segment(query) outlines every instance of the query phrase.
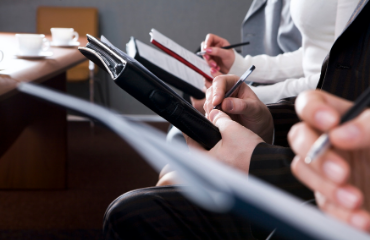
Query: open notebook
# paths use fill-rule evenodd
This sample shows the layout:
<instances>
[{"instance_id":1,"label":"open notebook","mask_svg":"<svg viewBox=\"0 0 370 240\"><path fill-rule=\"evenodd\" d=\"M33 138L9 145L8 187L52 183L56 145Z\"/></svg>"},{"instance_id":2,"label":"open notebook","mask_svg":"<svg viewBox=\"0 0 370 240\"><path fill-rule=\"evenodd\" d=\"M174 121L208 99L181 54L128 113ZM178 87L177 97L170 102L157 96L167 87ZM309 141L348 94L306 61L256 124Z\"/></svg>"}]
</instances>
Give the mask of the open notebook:
<instances>
[{"instance_id":1,"label":"open notebook","mask_svg":"<svg viewBox=\"0 0 370 240\"><path fill-rule=\"evenodd\" d=\"M203 207L211 211L224 212L232 211L262 226L276 227L279 233L291 239L325 239L346 240L350 239L363 240L369 240L370 236L332 218L328 217L312 206L302 205L299 200L263 182L252 176L248 176L241 172L217 161L195 150L191 152L183 144L167 145L162 133L152 127L125 119L105 108L64 94L28 83L21 83L18 87L19 91L26 93L64 107L77 111L101 122L130 144L141 156L159 172L165 164L169 164L187 184L193 191L183 191L186 197Z\"/></svg>"},{"instance_id":2,"label":"open notebook","mask_svg":"<svg viewBox=\"0 0 370 240\"><path fill-rule=\"evenodd\" d=\"M181 62L192 69L200 74L204 77L209 81L213 81L213 76L211 75L210 68L204 59L200 58L194 53L188 50L154 29L152 29L150 33L151 37L151 43L153 44L165 52Z\"/></svg>"},{"instance_id":3,"label":"open notebook","mask_svg":"<svg viewBox=\"0 0 370 240\"><path fill-rule=\"evenodd\" d=\"M129 56L137 60L158 77L167 83L188 94L198 99L201 99L205 97L205 93L203 92L204 86L204 77L190 68L185 65L174 58L138 40L133 37L129 41L126 46L126 51Z\"/></svg>"}]
</instances>

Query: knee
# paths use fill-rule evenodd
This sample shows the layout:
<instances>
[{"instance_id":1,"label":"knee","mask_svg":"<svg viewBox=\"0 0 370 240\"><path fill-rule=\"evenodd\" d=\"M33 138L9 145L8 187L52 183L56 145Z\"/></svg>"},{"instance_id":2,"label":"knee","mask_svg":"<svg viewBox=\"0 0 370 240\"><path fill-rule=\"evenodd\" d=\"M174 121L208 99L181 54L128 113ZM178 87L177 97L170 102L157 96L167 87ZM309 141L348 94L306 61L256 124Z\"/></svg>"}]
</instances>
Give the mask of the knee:
<instances>
[{"instance_id":1,"label":"knee","mask_svg":"<svg viewBox=\"0 0 370 240\"><path fill-rule=\"evenodd\" d=\"M103 233L106 239L121 239L125 238L130 239L138 239L138 236L144 226L151 228L150 218L159 213L158 202L162 201L166 196L166 194L171 193L173 187L154 187L152 188L140 189L128 192L115 199L108 207L104 216L103 229Z\"/></svg>"},{"instance_id":2,"label":"knee","mask_svg":"<svg viewBox=\"0 0 370 240\"><path fill-rule=\"evenodd\" d=\"M138 199L143 197L143 194L138 194L138 190L134 190L126 193L120 196L113 201L108 207L104 215L103 224L103 231L104 239L123 239L122 233L129 229L133 230L131 225L132 223L131 218L135 216L134 213L141 201ZM129 235L126 231L125 236Z\"/></svg>"}]
</instances>

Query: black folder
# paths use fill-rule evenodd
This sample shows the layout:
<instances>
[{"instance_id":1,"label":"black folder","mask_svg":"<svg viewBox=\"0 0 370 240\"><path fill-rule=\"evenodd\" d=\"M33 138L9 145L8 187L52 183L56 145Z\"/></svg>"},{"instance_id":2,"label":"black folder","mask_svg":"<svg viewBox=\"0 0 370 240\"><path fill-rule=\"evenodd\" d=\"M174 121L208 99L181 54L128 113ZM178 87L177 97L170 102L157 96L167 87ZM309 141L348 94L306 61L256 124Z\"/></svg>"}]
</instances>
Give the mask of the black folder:
<instances>
[{"instance_id":1,"label":"black folder","mask_svg":"<svg viewBox=\"0 0 370 240\"><path fill-rule=\"evenodd\" d=\"M137 41L133 36L130 40L126 46L126 51L128 55L138 61L159 78L165 82L171 85L185 93L197 99L201 99L205 98L205 93L199 88L191 83L191 79L186 79L186 76L176 76L173 72L163 69L159 64L144 57L140 53L140 49L138 48ZM183 68L183 71L193 71L197 78L203 79L203 77L185 65L179 62L175 59L168 55L147 45L146 45L151 51L155 51L159 58L167 58L163 60L173 61Z\"/></svg>"},{"instance_id":2,"label":"black folder","mask_svg":"<svg viewBox=\"0 0 370 240\"><path fill-rule=\"evenodd\" d=\"M190 104L180 96L170 87L136 60L132 58L122 51L111 44L108 40L103 37L101 41L87 34L88 42L86 47L79 47L80 52L104 70L108 72L116 84L135 98L172 124L207 149L211 149L222 137L217 127L215 126Z\"/></svg>"}]
</instances>

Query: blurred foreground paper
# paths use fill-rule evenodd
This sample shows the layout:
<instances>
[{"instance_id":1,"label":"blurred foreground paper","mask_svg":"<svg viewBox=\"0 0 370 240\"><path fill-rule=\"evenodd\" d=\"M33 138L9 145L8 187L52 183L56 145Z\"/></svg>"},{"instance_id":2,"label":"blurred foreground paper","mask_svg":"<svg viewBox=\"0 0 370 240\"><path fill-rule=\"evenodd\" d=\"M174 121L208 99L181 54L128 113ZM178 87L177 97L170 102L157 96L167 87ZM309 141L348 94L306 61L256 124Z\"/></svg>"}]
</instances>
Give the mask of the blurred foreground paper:
<instances>
[{"instance_id":1,"label":"blurred foreground paper","mask_svg":"<svg viewBox=\"0 0 370 240\"><path fill-rule=\"evenodd\" d=\"M199 152L189 152L187 148L181 144L173 145L167 145L164 140L163 133L146 125L124 119L111 111L104 108L76 98L28 83L22 83L17 87L20 91L46 100L73 110L100 121L126 141L159 172L164 164L169 164L173 168L192 191L184 191L187 197L201 206L211 211L224 212L233 211L257 223L262 226L277 227L280 233L291 239L329 239L342 240L354 239L358 240L370 239L369 235L324 215L314 207L301 205L301 201L251 176L248 176L241 172L226 165L222 164Z\"/></svg>"}]
</instances>

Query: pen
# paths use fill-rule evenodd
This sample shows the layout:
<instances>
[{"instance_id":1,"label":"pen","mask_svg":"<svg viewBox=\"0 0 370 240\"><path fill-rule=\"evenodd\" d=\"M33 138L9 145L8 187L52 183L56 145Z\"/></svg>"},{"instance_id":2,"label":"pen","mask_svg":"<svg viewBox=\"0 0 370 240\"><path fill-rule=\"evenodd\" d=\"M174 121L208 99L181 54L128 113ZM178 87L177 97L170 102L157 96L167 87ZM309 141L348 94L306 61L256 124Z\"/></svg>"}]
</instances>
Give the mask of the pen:
<instances>
[{"instance_id":1,"label":"pen","mask_svg":"<svg viewBox=\"0 0 370 240\"><path fill-rule=\"evenodd\" d=\"M230 46L220 47L223 49L229 49L241 46L250 44L249 40L248 42L244 42L236 44L228 45ZM197 52L196 55L201 56L199 55L203 55L207 53L206 51L199 51L201 52Z\"/></svg>"},{"instance_id":2,"label":"pen","mask_svg":"<svg viewBox=\"0 0 370 240\"><path fill-rule=\"evenodd\" d=\"M340 124L342 124L355 118L356 117L369 105L370 101L370 88L368 88L359 96L352 107L343 115L341 119ZM331 146L329 136L327 133L324 133L315 141L313 145L310 149L306 156L305 160L305 163L309 164L317 159Z\"/></svg>"},{"instance_id":3,"label":"pen","mask_svg":"<svg viewBox=\"0 0 370 240\"><path fill-rule=\"evenodd\" d=\"M224 99L231 96L242 83L244 83L248 76L254 71L256 67L253 64L240 78L235 84L225 95ZM220 110L222 102L221 103L214 107L213 109L217 109Z\"/></svg>"}]
</instances>

